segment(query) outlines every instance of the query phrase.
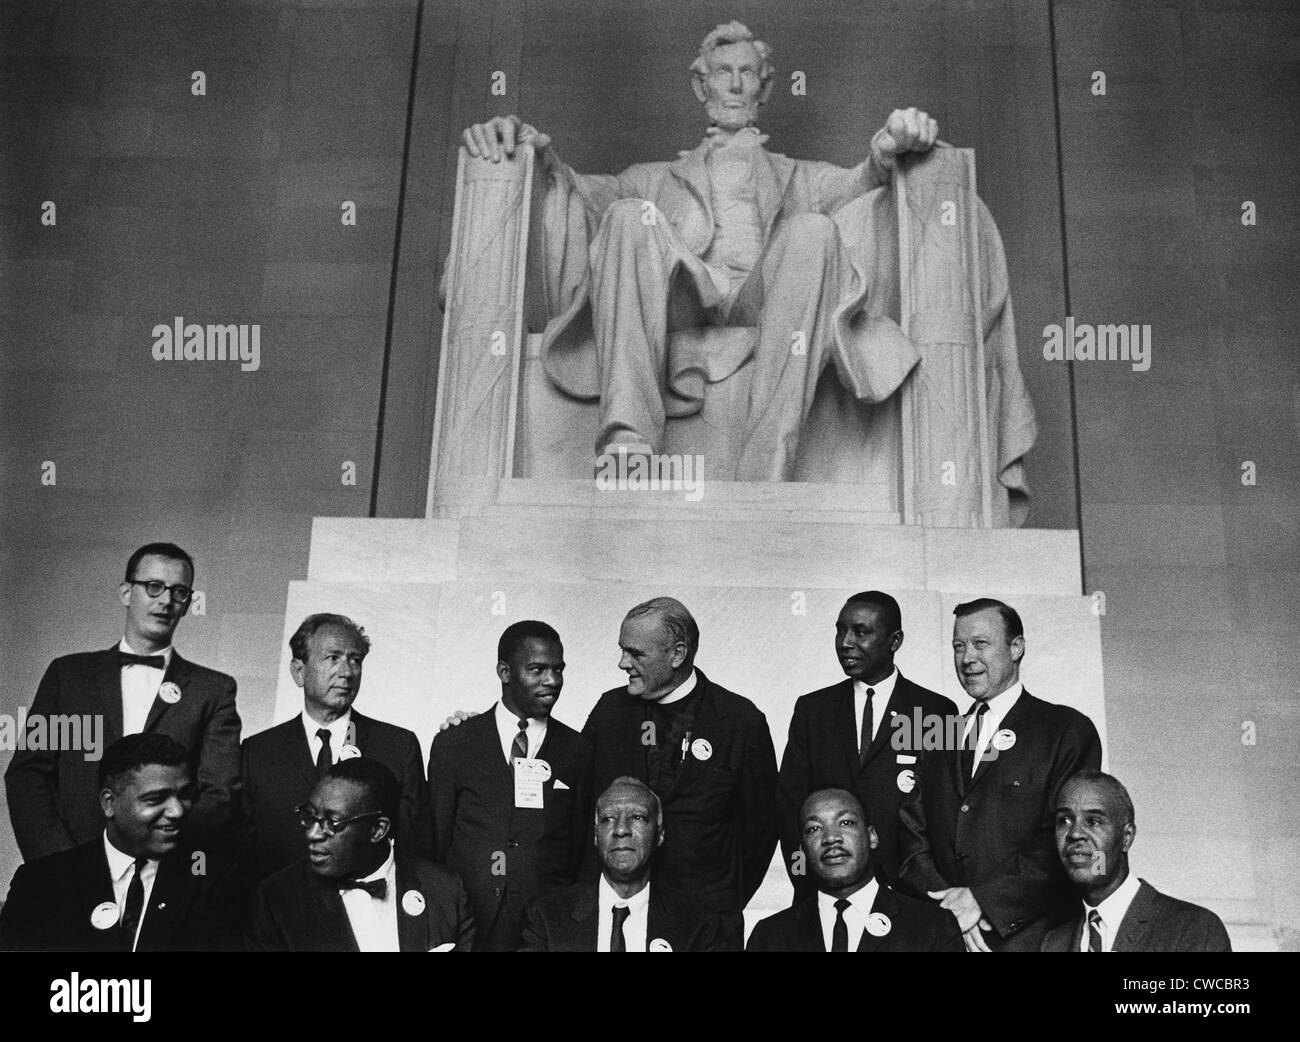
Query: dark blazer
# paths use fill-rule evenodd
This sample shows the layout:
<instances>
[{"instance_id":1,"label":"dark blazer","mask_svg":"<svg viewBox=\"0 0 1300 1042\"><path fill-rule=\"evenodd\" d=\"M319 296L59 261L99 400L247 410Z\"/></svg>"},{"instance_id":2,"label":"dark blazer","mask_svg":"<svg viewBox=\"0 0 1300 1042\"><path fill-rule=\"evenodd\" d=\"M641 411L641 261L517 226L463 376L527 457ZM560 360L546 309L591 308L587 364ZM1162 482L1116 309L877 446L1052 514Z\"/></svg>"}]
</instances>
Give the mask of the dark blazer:
<instances>
[{"instance_id":1,"label":"dark blazer","mask_svg":"<svg viewBox=\"0 0 1300 1042\"><path fill-rule=\"evenodd\" d=\"M293 809L306 800L317 782L316 768L299 714L290 719L245 740L242 747L243 790L240 809L246 853L253 880L261 879L296 860L305 860L305 837ZM426 856L431 852L423 761L417 737L409 730L364 716L353 708L351 715L356 745L362 754L384 763L398 778L402 798L394 835L401 851Z\"/></svg>"},{"instance_id":2,"label":"dark blazer","mask_svg":"<svg viewBox=\"0 0 1300 1042\"><path fill-rule=\"evenodd\" d=\"M318 878L305 862L288 865L262 882L256 890L246 946L253 951L359 952L339 889ZM454 952L472 951L475 928L466 891L457 876L417 856L396 854L396 891L399 944L401 952L427 952L436 946L454 942ZM424 911L413 915L406 910L402 898L412 889L424 896Z\"/></svg>"},{"instance_id":3,"label":"dark blazer","mask_svg":"<svg viewBox=\"0 0 1300 1042\"><path fill-rule=\"evenodd\" d=\"M1141 880L1139 889L1119 926L1112 950L1116 952L1228 952L1232 950L1228 935L1220 918L1206 908L1167 896ZM1084 919L1081 910L1072 918L1048 930L1040 949L1045 952L1080 952Z\"/></svg>"},{"instance_id":4,"label":"dark blazer","mask_svg":"<svg viewBox=\"0 0 1300 1042\"><path fill-rule=\"evenodd\" d=\"M554 892L533 902L524 913L521 950L541 952L596 952L598 943L599 913L598 882L587 882ZM740 949L729 941L720 918L689 897L669 890L656 882L651 882L647 916L647 948L655 939L666 941L674 952L735 951Z\"/></svg>"},{"instance_id":5,"label":"dark blazer","mask_svg":"<svg viewBox=\"0 0 1300 1042\"><path fill-rule=\"evenodd\" d=\"M888 934L878 938L864 929L857 952L873 952L964 951L964 945L955 918L932 902L924 902L899 893L882 883L872 906L872 912L881 912L889 917L892 926ZM811 895L800 899L792 906L762 920L755 925L746 948L747 952L826 952L815 892Z\"/></svg>"},{"instance_id":6,"label":"dark blazer","mask_svg":"<svg viewBox=\"0 0 1300 1042\"><path fill-rule=\"evenodd\" d=\"M102 903L116 901L101 833L89 842L19 866L0 915L0 949L18 950L131 952L131 939L119 925L97 930L90 921L93 910ZM235 894L229 869L221 869L212 858L204 861L205 872L195 875L196 864L188 853L176 852L160 860L140 931L136 951L238 950L239 939L235 924Z\"/></svg>"},{"instance_id":7,"label":"dark blazer","mask_svg":"<svg viewBox=\"0 0 1300 1042\"><path fill-rule=\"evenodd\" d=\"M924 753L912 723L916 709L925 716L956 717L957 709L951 700L909 681L900 672L888 704L889 715L881 721L863 764L858 753L859 730L855 716L852 678L800 697L795 704L780 769L777 803L785 867L797 894L814 894L817 886L810 873L792 874L794 852L800 848L799 806L809 793L823 787L839 787L855 793L863 802L869 821L879 836L879 846L872 856L878 871L891 884L897 881L900 863L899 848L901 830L898 813L904 794L898 785L901 772L918 773ZM893 726L899 716L909 721L906 731ZM910 739L906 744L895 744L895 736Z\"/></svg>"},{"instance_id":8,"label":"dark blazer","mask_svg":"<svg viewBox=\"0 0 1300 1042\"><path fill-rule=\"evenodd\" d=\"M197 789L196 800L186 823L186 842L196 847L223 836L231 822L233 803L238 797L240 720L236 708L236 683L232 677L189 662L174 650L163 680L178 685L182 697L171 705L156 696L143 730L169 735L187 748ZM98 798L98 760L87 760L82 752L16 750L4 777L13 830L24 859L30 861L85 843L103 833L104 824ZM39 685L29 714L51 716L63 714L102 716L104 749L123 736L123 713L117 645L107 650L61 656L50 664Z\"/></svg>"},{"instance_id":9,"label":"dark blazer","mask_svg":"<svg viewBox=\"0 0 1300 1042\"><path fill-rule=\"evenodd\" d=\"M716 685L696 669L700 699L691 736L709 741L713 751L706 761L688 755L672 786L660 795L666 834L656 859L656 877L665 887L691 895L712 911L738 915L762 883L777 840L775 805L777 765L766 718L751 701ZM582 733L594 747L593 791L600 793L619 775L648 779L647 748L643 743L645 704L622 687L605 692L591 712Z\"/></svg>"},{"instance_id":10,"label":"dark blazer","mask_svg":"<svg viewBox=\"0 0 1300 1042\"><path fill-rule=\"evenodd\" d=\"M428 772L435 861L457 873L464 882L473 907L479 950L514 951L520 947L520 925L525 905L538 896L574 882L592 840L591 745L575 731L552 717L537 756L551 765L551 777L543 785L543 809L514 807L513 769L505 760L493 708L435 736L431 749Z\"/></svg>"},{"instance_id":11,"label":"dark blazer","mask_svg":"<svg viewBox=\"0 0 1300 1042\"><path fill-rule=\"evenodd\" d=\"M1037 950L1048 925L1071 913L1076 899L1056 853L1054 838L1056 790L1064 780L1080 770L1100 768L1102 751L1097 731L1089 719L1072 708L1043 701L1024 691L999 728L1013 730L1017 742L994 759L981 761L973 779L962 777L959 748L926 757L916 786L901 805L901 884L920 899L929 891L955 886L969 887L995 932L989 946L995 950Z\"/></svg>"}]
</instances>

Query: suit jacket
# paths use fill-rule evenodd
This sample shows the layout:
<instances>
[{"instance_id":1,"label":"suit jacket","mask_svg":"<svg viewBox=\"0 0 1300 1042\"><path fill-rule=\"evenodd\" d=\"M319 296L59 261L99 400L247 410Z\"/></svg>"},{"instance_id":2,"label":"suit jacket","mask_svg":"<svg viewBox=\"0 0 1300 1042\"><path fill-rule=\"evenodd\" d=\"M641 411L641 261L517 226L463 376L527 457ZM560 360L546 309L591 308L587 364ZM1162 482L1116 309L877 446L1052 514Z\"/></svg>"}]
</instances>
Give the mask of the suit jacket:
<instances>
[{"instance_id":1,"label":"suit jacket","mask_svg":"<svg viewBox=\"0 0 1300 1042\"><path fill-rule=\"evenodd\" d=\"M522 930L522 951L551 952L596 952L598 944L599 912L598 882L586 882L554 892L532 903L525 912ZM720 918L689 897L669 890L652 880L647 911L647 945L656 940L666 941L674 952L735 951L740 949L729 941Z\"/></svg>"},{"instance_id":2,"label":"suit jacket","mask_svg":"<svg viewBox=\"0 0 1300 1042\"><path fill-rule=\"evenodd\" d=\"M909 681L900 673L890 696L888 716L882 720L863 763L858 752L859 732L854 709L854 681L850 678L799 698L795 704L780 769L777 803L785 865L797 894L815 894L816 882L809 873L792 874L794 852L800 849L799 807L809 793L823 787L840 787L855 793L863 802L869 821L879 836L879 846L872 856L879 873L892 885L898 880L900 834L899 811L904 795L898 780L903 771L911 771L914 779L925 754L913 725L915 710L926 716L957 716L956 706L949 699ZM906 732L892 725L897 716L909 722ZM912 739L908 743L895 745L895 736Z\"/></svg>"},{"instance_id":3,"label":"suit jacket","mask_svg":"<svg viewBox=\"0 0 1300 1042\"><path fill-rule=\"evenodd\" d=\"M290 719L245 740L242 749L243 788L241 810L245 849L253 880L260 879L296 860L305 860L305 836L293 809L307 799L318 780L315 765L299 714ZM416 736L409 730L364 716L353 709L351 715L357 749L385 764L397 777L401 791L401 803L394 835L401 851L427 857L431 850L422 754Z\"/></svg>"},{"instance_id":4,"label":"suit jacket","mask_svg":"<svg viewBox=\"0 0 1300 1042\"><path fill-rule=\"evenodd\" d=\"M236 707L236 683L232 677L192 663L174 651L163 679L180 687L181 699L170 704L155 696L143 730L169 735L187 748L197 789L196 800L186 823L186 842L195 847L223 838L232 820L233 802L238 798L240 721ZM87 842L101 834L104 826L98 798L98 760L88 760L82 752L31 750L15 751L4 778L13 830L24 860L31 861ZM123 710L117 645L105 650L63 656L52 661L39 685L29 716L87 715L103 717L103 749L123 736Z\"/></svg>"},{"instance_id":5,"label":"suit jacket","mask_svg":"<svg viewBox=\"0 0 1300 1042\"><path fill-rule=\"evenodd\" d=\"M1116 952L1228 952L1232 950L1228 935L1220 917L1203 907L1167 896L1144 881L1140 881L1139 889L1119 926L1112 949ZM1079 910L1073 918L1057 925L1048 931L1041 944L1043 952L1080 952L1084 916Z\"/></svg>"},{"instance_id":6,"label":"suit jacket","mask_svg":"<svg viewBox=\"0 0 1300 1042\"><path fill-rule=\"evenodd\" d=\"M288 865L257 886L246 944L251 951L359 952L339 888L315 876L305 862ZM396 853L396 890L399 943L401 952L427 952L434 947L453 942L455 951L464 952L472 949L475 933L468 897L459 877L419 856ZM416 914L408 912L403 897L414 889L424 897L424 908Z\"/></svg>"},{"instance_id":7,"label":"suit jacket","mask_svg":"<svg viewBox=\"0 0 1300 1042\"><path fill-rule=\"evenodd\" d=\"M19 866L0 915L0 950L131 952L132 940L119 925L97 930L90 920L96 906L116 902L101 834L86 843ZM136 951L237 950L239 939L235 924L235 892L230 871L210 859L203 864L206 871L196 876L190 853L176 851L160 860L141 927Z\"/></svg>"},{"instance_id":8,"label":"suit jacket","mask_svg":"<svg viewBox=\"0 0 1300 1042\"><path fill-rule=\"evenodd\" d=\"M513 770L504 757L493 709L435 735L429 759L429 801L432 811L434 860L455 872L464 881L474 911L479 950L516 951L520 944L520 925L525 905L538 896L574 882L592 840L591 745L575 731L552 717L537 756L551 766L551 776L543 785L543 808L515 808Z\"/></svg>"},{"instance_id":9,"label":"suit jacket","mask_svg":"<svg viewBox=\"0 0 1300 1042\"><path fill-rule=\"evenodd\" d=\"M670 787L660 794L666 835L655 864L656 877L667 888L691 895L712 911L738 915L762 883L777 840L775 801L777 765L766 718L751 701L716 685L696 669L700 697L691 734L693 740L705 739L712 748L707 760L689 754ZM600 794L617 776L628 775L648 781L647 747L643 743L646 702L630 695L625 687L604 692L590 714L582 733L594 747L593 791Z\"/></svg>"},{"instance_id":10,"label":"suit jacket","mask_svg":"<svg viewBox=\"0 0 1300 1042\"><path fill-rule=\"evenodd\" d=\"M1016 733L1015 745L980 763L973 779L963 777L958 748L925 757L916 787L905 798L900 811L902 847L901 883L916 896L951 886L969 886L996 935L989 943L996 950L1037 950L1048 925L1073 911L1075 897L1056 853L1054 838L1055 813L1054 796L1061 783L1079 770L1100 768L1102 751L1098 733L1089 719L1074 709L1042 701L1025 690L999 727Z\"/></svg>"},{"instance_id":11,"label":"suit jacket","mask_svg":"<svg viewBox=\"0 0 1300 1042\"><path fill-rule=\"evenodd\" d=\"M932 902L918 900L897 892L882 882L870 911L888 915L891 927L889 933L877 938L865 929L856 950L862 952L964 951L964 945L955 918ZM815 890L811 895L801 898L792 906L762 920L755 925L746 948L747 952L826 952Z\"/></svg>"}]
</instances>

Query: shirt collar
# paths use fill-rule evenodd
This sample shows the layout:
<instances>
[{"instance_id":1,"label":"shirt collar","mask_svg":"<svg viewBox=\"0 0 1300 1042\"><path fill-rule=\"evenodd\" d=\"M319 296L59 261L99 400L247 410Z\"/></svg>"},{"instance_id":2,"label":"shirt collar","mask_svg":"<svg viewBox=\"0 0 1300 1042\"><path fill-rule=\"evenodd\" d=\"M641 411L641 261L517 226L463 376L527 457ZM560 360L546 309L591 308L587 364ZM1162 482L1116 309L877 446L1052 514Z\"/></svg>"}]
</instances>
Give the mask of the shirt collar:
<instances>
[{"instance_id":1,"label":"shirt collar","mask_svg":"<svg viewBox=\"0 0 1300 1042\"><path fill-rule=\"evenodd\" d=\"M650 887L649 882L636 894L626 900L618 894L602 872L599 882L600 901L601 907L628 906L630 914L635 915L642 913L648 906Z\"/></svg>"},{"instance_id":2,"label":"shirt collar","mask_svg":"<svg viewBox=\"0 0 1300 1042\"><path fill-rule=\"evenodd\" d=\"M159 652L149 653L162 655L164 659L164 669L170 666L171 659L173 654L173 646L169 644L166 648ZM132 655L141 655L146 653L138 652L130 646L124 636L119 643L118 648L121 652Z\"/></svg>"},{"instance_id":3,"label":"shirt collar","mask_svg":"<svg viewBox=\"0 0 1300 1042\"><path fill-rule=\"evenodd\" d=\"M331 736L331 745L344 743L351 720L350 708L340 717L328 725L321 724L312 718L304 707L300 717L305 732L309 740L315 740L317 736L317 731L323 727L329 731Z\"/></svg>"},{"instance_id":4,"label":"shirt collar","mask_svg":"<svg viewBox=\"0 0 1300 1042\"><path fill-rule=\"evenodd\" d=\"M107 858L111 880L119 881L132 871L136 859L132 856L119 850L110 840L105 829L103 836L103 842Z\"/></svg>"},{"instance_id":5,"label":"shirt collar","mask_svg":"<svg viewBox=\"0 0 1300 1042\"><path fill-rule=\"evenodd\" d=\"M674 703L687 697L695 688L697 684L697 672L692 668L691 672L686 680L670 693L659 700L657 704L664 705Z\"/></svg>"},{"instance_id":6,"label":"shirt collar","mask_svg":"<svg viewBox=\"0 0 1300 1042\"><path fill-rule=\"evenodd\" d=\"M500 699L494 706L495 720L503 748L507 750L512 746L515 736L519 731L519 719ZM545 736L548 720L529 717L527 731L530 748L540 747L540 742Z\"/></svg>"},{"instance_id":7,"label":"shirt collar","mask_svg":"<svg viewBox=\"0 0 1300 1042\"><path fill-rule=\"evenodd\" d=\"M1021 682L1017 681L1004 691L985 701L989 708L983 727L998 727L1016 703L1023 692L1023 686Z\"/></svg>"},{"instance_id":8,"label":"shirt collar","mask_svg":"<svg viewBox=\"0 0 1300 1042\"><path fill-rule=\"evenodd\" d=\"M1114 892L1097 905L1096 909L1105 927L1113 940L1119 926L1127 912L1140 887L1140 881L1131 870L1127 877ZM1092 907L1084 900L1084 919L1086 923L1088 913Z\"/></svg>"},{"instance_id":9,"label":"shirt collar","mask_svg":"<svg viewBox=\"0 0 1300 1042\"><path fill-rule=\"evenodd\" d=\"M866 885L846 898L850 903L853 911L860 913L864 917L870 913L879 891L879 881L873 877ZM835 902L839 899L819 889L818 894L819 907L833 916L835 912Z\"/></svg>"},{"instance_id":10,"label":"shirt collar","mask_svg":"<svg viewBox=\"0 0 1300 1042\"><path fill-rule=\"evenodd\" d=\"M357 882L368 882L381 879L387 880L389 884L387 892L392 893L392 881L390 874L395 866L395 855L393 845L390 841L388 855L384 862L377 869L365 876L359 878Z\"/></svg>"},{"instance_id":11,"label":"shirt collar","mask_svg":"<svg viewBox=\"0 0 1300 1042\"><path fill-rule=\"evenodd\" d=\"M873 700L876 705L884 705L888 702L899 676L896 666L888 676L879 682L870 685L860 680L854 680L854 691L856 697L865 699L867 687L871 687L874 693Z\"/></svg>"},{"instance_id":12,"label":"shirt collar","mask_svg":"<svg viewBox=\"0 0 1300 1042\"><path fill-rule=\"evenodd\" d=\"M724 137L724 132L714 124L706 129L704 140L711 150L738 147L754 147L763 145L768 139L768 135L762 133L756 126L752 125L738 130L729 138Z\"/></svg>"}]
</instances>

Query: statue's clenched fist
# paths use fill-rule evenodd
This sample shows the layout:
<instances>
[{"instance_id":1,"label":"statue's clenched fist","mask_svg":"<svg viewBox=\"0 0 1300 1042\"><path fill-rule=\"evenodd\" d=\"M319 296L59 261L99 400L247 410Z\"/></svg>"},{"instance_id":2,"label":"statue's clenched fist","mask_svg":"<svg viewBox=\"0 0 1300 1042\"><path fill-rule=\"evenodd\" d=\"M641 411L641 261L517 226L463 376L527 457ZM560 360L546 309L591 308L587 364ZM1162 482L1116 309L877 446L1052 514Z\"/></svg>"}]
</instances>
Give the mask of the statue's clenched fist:
<instances>
[{"instance_id":1,"label":"statue's clenched fist","mask_svg":"<svg viewBox=\"0 0 1300 1042\"><path fill-rule=\"evenodd\" d=\"M885 169L892 168L896 156L908 152L929 150L938 138L938 123L925 112L913 107L893 111L885 124L871 139L871 151L878 164Z\"/></svg>"},{"instance_id":2,"label":"statue's clenched fist","mask_svg":"<svg viewBox=\"0 0 1300 1042\"><path fill-rule=\"evenodd\" d=\"M531 143L539 156L549 148L551 138L530 125L521 122L516 115L508 115L470 126L463 131L463 141L471 156L499 163L503 156L512 157L517 144Z\"/></svg>"}]
</instances>

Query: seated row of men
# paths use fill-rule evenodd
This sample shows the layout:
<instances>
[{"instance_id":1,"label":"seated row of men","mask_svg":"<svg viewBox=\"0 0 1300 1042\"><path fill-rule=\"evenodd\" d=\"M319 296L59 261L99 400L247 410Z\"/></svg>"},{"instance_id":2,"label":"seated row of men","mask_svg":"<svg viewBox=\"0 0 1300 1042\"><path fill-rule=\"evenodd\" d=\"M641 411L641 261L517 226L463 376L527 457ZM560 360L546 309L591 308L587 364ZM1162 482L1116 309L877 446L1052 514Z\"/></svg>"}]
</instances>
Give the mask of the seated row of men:
<instances>
[{"instance_id":1,"label":"seated row of men","mask_svg":"<svg viewBox=\"0 0 1300 1042\"><path fill-rule=\"evenodd\" d=\"M795 896L793 908L756 928L750 947L796 946L793 931L807 941L814 905L825 929L820 950L839 950L842 928L855 940L881 916L900 925L892 946L929 948L957 940L967 951L1034 950L1062 941L1054 925L1078 919L1080 872L1097 902L1087 907L1092 924L1075 946L1134 947L1127 917L1148 913L1153 898L1107 855L1080 868L1108 836L1132 839L1132 809L1121 787L1099 775L1101 745L1092 723L1078 711L1034 698L1018 680L1025 644L1022 621L1008 604L985 598L957 606L953 634L954 668L973 705L960 716L952 702L905 679L893 664L904 637L897 601L875 590L849 597L836 620L834 650L847 679L797 700L780 769L765 717L753 702L714 683L694 665L700 630L685 605L662 596L630 609L617 640L628 684L602 694L580 734L551 716L563 688L564 648L554 628L531 620L507 626L498 645L499 701L479 716L456 715L433 740L426 776L415 734L355 711L369 638L346 616L310 615L290 639L292 677L305 693L302 714L240 743L234 679L182 660L171 639L193 596L194 561L173 544L149 544L132 555L120 588L127 628L116 648L55 659L42 681L28 720L97 713L110 739L166 736L182 746L193 787L181 837L177 797L154 793L150 811L175 800L144 832L184 843L236 902L253 946L383 949L395 943L383 902L399 890L454 933L428 945L468 946L471 917L475 947L492 951L548 946L550 902L572 900L568 923L609 907L640 907L610 865L654 870L656 899L699 904L696 937L644 935L633 911L621 942L598 927L598 943L632 951L651 941L741 947L744 909L760 885L779 839ZM78 752L27 743L5 773L11 817L24 859L89 850L114 878L115 922L140 923L130 854L114 841L115 777ZM1176 902L1163 908L1187 928L1147 930L1140 947L1228 946L1222 926L1209 912ZM602 825L629 793L642 802L636 822L656 821L651 850L622 832L602 838ZM1075 777L1088 781L1087 815L1062 847L1060 799L1074 795ZM321 878L343 878L347 922L309 902ZM280 939L279 923L314 923L312 943ZM398 917L403 948L428 938ZM464 896L432 899L420 887L439 882ZM913 941L910 922L945 926ZM32 936L6 927L11 943L38 946ZM122 778L159 763L118 767Z\"/></svg>"}]
</instances>

